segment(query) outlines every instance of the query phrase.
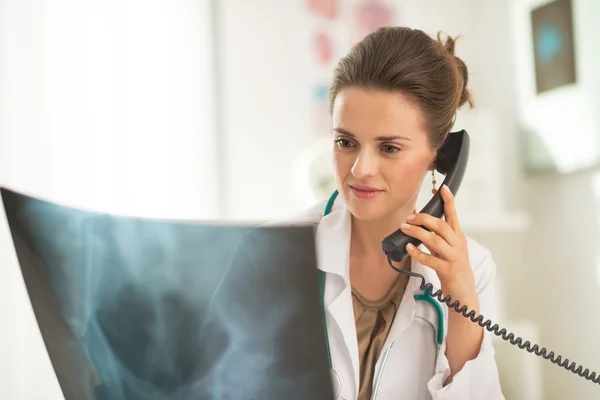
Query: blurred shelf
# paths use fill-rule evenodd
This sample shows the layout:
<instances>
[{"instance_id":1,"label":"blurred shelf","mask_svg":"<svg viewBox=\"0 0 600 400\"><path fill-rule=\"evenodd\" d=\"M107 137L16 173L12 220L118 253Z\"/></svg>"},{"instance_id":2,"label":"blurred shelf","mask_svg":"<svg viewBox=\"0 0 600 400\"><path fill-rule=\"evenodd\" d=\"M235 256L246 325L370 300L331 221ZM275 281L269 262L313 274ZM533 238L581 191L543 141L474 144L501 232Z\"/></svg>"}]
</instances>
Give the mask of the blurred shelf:
<instances>
[{"instance_id":1,"label":"blurred shelf","mask_svg":"<svg viewBox=\"0 0 600 400\"><path fill-rule=\"evenodd\" d=\"M525 213L517 212L501 213L495 212L485 213L464 214L459 216L462 228L466 231L524 231L529 225L529 217Z\"/></svg>"}]
</instances>

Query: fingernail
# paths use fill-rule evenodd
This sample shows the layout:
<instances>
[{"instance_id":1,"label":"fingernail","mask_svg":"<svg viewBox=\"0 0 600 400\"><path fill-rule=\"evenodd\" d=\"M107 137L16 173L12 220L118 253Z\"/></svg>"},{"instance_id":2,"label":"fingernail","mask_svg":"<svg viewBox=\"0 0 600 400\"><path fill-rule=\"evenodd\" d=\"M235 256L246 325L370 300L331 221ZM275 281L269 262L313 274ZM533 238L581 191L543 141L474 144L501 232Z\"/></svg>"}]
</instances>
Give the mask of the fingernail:
<instances>
[{"instance_id":1,"label":"fingernail","mask_svg":"<svg viewBox=\"0 0 600 400\"><path fill-rule=\"evenodd\" d=\"M405 223L402 223L401 225L401 229L409 229L410 227L410 225Z\"/></svg>"},{"instance_id":2,"label":"fingernail","mask_svg":"<svg viewBox=\"0 0 600 400\"><path fill-rule=\"evenodd\" d=\"M447 185L444 184L442 188L444 190L448 192L450 192L450 190Z\"/></svg>"},{"instance_id":3,"label":"fingernail","mask_svg":"<svg viewBox=\"0 0 600 400\"><path fill-rule=\"evenodd\" d=\"M412 214L410 215L406 218L408 222L409 221L410 221L414 219L416 217L414 216L416 215Z\"/></svg>"},{"instance_id":4,"label":"fingernail","mask_svg":"<svg viewBox=\"0 0 600 400\"><path fill-rule=\"evenodd\" d=\"M408 250L414 250L415 248L415 246L413 244L409 243L408 243L406 247L407 247Z\"/></svg>"}]
</instances>

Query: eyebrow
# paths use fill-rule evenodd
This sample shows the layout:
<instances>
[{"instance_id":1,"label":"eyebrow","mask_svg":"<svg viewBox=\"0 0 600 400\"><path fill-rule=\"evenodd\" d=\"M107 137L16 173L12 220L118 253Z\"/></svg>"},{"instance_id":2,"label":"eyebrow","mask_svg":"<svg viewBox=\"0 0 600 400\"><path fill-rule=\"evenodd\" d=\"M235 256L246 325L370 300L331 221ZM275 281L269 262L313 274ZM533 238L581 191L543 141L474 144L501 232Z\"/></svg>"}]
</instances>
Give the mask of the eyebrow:
<instances>
[{"instance_id":1,"label":"eyebrow","mask_svg":"<svg viewBox=\"0 0 600 400\"><path fill-rule=\"evenodd\" d=\"M378 136L375 140L382 141L403 140L410 141L411 139L407 137L403 136ZM356 138L356 135L342 128L334 128L333 130L343 135L351 137Z\"/></svg>"}]
</instances>

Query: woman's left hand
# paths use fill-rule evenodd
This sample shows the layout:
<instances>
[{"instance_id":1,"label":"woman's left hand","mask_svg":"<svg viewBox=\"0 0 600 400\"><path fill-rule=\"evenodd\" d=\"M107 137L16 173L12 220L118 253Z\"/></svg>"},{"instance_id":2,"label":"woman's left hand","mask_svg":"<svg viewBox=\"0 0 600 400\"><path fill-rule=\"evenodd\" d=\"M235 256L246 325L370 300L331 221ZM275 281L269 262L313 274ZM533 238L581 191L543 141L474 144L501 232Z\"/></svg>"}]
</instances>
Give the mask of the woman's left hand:
<instances>
[{"instance_id":1,"label":"woman's left hand","mask_svg":"<svg viewBox=\"0 0 600 400\"><path fill-rule=\"evenodd\" d=\"M440 280L444 295L448 295L464 304L471 303L469 308L472 309L478 297L476 292L474 276L471 267L469 257L467 239L461 229L456 211L454 197L449 189L444 185L441 190L441 196L444 202L444 214L445 220L423 213L409 216L406 223L401 226L402 231L409 236L419 239L431 254L424 253L411 244L407 245L407 252L418 262L435 270Z\"/></svg>"}]
</instances>

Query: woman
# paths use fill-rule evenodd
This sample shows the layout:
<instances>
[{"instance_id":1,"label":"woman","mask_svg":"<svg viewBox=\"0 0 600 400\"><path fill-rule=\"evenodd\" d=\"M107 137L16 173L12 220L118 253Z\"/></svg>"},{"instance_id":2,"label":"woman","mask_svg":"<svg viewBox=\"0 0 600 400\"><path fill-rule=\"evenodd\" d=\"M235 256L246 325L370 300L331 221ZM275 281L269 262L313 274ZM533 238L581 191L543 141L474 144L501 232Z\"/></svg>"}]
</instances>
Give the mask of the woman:
<instances>
[{"instance_id":1,"label":"woman","mask_svg":"<svg viewBox=\"0 0 600 400\"><path fill-rule=\"evenodd\" d=\"M477 324L442 304L444 323L438 326L435 309L430 303L414 300L421 293L419 280L396 272L390 267L381 247L381 239L401 227L405 233L422 241L420 248L408 247L409 258L395 266L421 273L435 288L495 322L494 283L495 265L488 250L465 236L461 229L452 193L443 187L444 220L413 212L425 174L435 172L436 152L450 132L457 110L471 100L466 65L454 55L455 40L434 40L421 31L402 27L387 27L372 33L350 51L335 68L330 94L335 175L339 195L332 209L322 215L326 204L319 204L301 219L316 221L319 268L325 280L323 300L333 376L339 398L364 400L372 398L399 399L493 400L503 399L490 334ZM444 330L440 345L435 341L437 328Z\"/></svg>"}]
</instances>

